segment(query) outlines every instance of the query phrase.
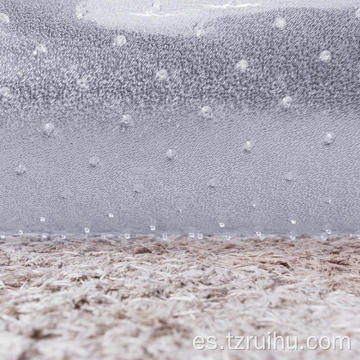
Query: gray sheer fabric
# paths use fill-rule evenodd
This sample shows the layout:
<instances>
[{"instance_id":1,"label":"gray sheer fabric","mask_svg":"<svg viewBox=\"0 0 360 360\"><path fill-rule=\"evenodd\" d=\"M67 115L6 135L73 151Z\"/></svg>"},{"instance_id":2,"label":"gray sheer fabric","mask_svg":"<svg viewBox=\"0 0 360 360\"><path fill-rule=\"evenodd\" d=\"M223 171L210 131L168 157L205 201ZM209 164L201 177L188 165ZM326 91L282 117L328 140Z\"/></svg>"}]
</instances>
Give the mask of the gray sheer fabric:
<instances>
[{"instance_id":1,"label":"gray sheer fabric","mask_svg":"<svg viewBox=\"0 0 360 360\"><path fill-rule=\"evenodd\" d=\"M333 8L309 7L311 2L282 2L279 8L269 1L203 1L164 2L88 1L26 1L4 0L0 6L0 128L1 132L0 171L0 232L79 233L235 233L247 235L258 233L304 234L355 232L359 228L360 156L359 96L360 92L360 12L351 3L333 2Z\"/></svg>"}]
</instances>

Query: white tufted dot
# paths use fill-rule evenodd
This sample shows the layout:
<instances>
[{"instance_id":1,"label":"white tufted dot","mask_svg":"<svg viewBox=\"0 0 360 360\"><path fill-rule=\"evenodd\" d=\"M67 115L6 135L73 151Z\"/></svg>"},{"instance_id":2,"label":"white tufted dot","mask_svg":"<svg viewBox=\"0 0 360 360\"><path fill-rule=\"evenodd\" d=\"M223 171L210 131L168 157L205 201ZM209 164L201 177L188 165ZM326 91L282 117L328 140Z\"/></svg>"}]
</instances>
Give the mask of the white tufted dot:
<instances>
[{"instance_id":1,"label":"white tufted dot","mask_svg":"<svg viewBox=\"0 0 360 360\"><path fill-rule=\"evenodd\" d=\"M0 97L5 100L8 100L12 98L12 94L10 88L5 86L4 87L0 87Z\"/></svg>"},{"instance_id":2,"label":"white tufted dot","mask_svg":"<svg viewBox=\"0 0 360 360\"><path fill-rule=\"evenodd\" d=\"M87 5L86 1L82 1L76 5L75 10L75 14L76 16L79 20L84 19L87 14L88 14Z\"/></svg>"},{"instance_id":3,"label":"white tufted dot","mask_svg":"<svg viewBox=\"0 0 360 360\"><path fill-rule=\"evenodd\" d=\"M162 69L158 71L157 70L156 77L155 75L156 79L156 80L161 81L167 81L169 77L168 75L168 71L166 69Z\"/></svg>"},{"instance_id":4,"label":"white tufted dot","mask_svg":"<svg viewBox=\"0 0 360 360\"><path fill-rule=\"evenodd\" d=\"M251 141L246 141L244 145L243 146L243 151L247 153L250 153L252 150L254 146L254 143Z\"/></svg>"},{"instance_id":5,"label":"white tufted dot","mask_svg":"<svg viewBox=\"0 0 360 360\"><path fill-rule=\"evenodd\" d=\"M323 141L325 145L330 145L334 142L336 137L334 133L328 132L330 133L328 133L324 136L324 140Z\"/></svg>"},{"instance_id":6,"label":"white tufted dot","mask_svg":"<svg viewBox=\"0 0 360 360\"><path fill-rule=\"evenodd\" d=\"M46 219L45 217L40 217L40 220L39 218L40 222L45 223Z\"/></svg>"},{"instance_id":7,"label":"white tufted dot","mask_svg":"<svg viewBox=\"0 0 360 360\"><path fill-rule=\"evenodd\" d=\"M211 178L208 182L208 184L207 182L208 187L213 188L217 187L218 185L219 187L220 181L218 178Z\"/></svg>"},{"instance_id":8,"label":"white tufted dot","mask_svg":"<svg viewBox=\"0 0 360 360\"><path fill-rule=\"evenodd\" d=\"M282 99L281 103L282 107L286 109L288 109L292 106L293 100L291 96L286 96Z\"/></svg>"},{"instance_id":9,"label":"white tufted dot","mask_svg":"<svg viewBox=\"0 0 360 360\"><path fill-rule=\"evenodd\" d=\"M172 149L169 149L168 151L167 149L166 156L169 160L174 160L176 158L177 154L176 150Z\"/></svg>"},{"instance_id":10,"label":"white tufted dot","mask_svg":"<svg viewBox=\"0 0 360 360\"><path fill-rule=\"evenodd\" d=\"M245 73L247 70L249 66L248 61L244 59L241 60L236 64L235 68L241 72L241 73Z\"/></svg>"},{"instance_id":11,"label":"white tufted dot","mask_svg":"<svg viewBox=\"0 0 360 360\"><path fill-rule=\"evenodd\" d=\"M110 218L114 218L114 214L110 212L109 214L108 212L108 217Z\"/></svg>"},{"instance_id":12,"label":"white tufted dot","mask_svg":"<svg viewBox=\"0 0 360 360\"><path fill-rule=\"evenodd\" d=\"M285 29L286 25L286 20L282 17L277 17L275 20L273 25L278 29L283 30Z\"/></svg>"},{"instance_id":13,"label":"white tufted dot","mask_svg":"<svg viewBox=\"0 0 360 360\"><path fill-rule=\"evenodd\" d=\"M290 182L294 180L294 174L291 170L290 172L286 173L284 177L284 179L288 182Z\"/></svg>"},{"instance_id":14,"label":"white tufted dot","mask_svg":"<svg viewBox=\"0 0 360 360\"><path fill-rule=\"evenodd\" d=\"M156 225L153 224L149 226L151 232L152 231L156 231Z\"/></svg>"},{"instance_id":15,"label":"white tufted dot","mask_svg":"<svg viewBox=\"0 0 360 360\"><path fill-rule=\"evenodd\" d=\"M162 5L160 0L153 0L152 4L151 6L153 11L157 12L161 12L162 10Z\"/></svg>"},{"instance_id":16,"label":"white tufted dot","mask_svg":"<svg viewBox=\"0 0 360 360\"><path fill-rule=\"evenodd\" d=\"M10 22L9 16L8 15L4 13L0 13L0 24L3 24L8 25Z\"/></svg>"},{"instance_id":17,"label":"white tufted dot","mask_svg":"<svg viewBox=\"0 0 360 360\"><path fill-rule=\"evenodd\" d=\"M332 57L330 51L326 50L325 50L321 52L319 56L320 61L325 62L323 63L328 63L330 62Z\"/></svg>"},{"instance_id":18,"label":"white tufted dot","mask_svg":"<svg viewBox=\"0 0 360 360\"><path fill-rule=\"evenodd\" d=\"M97 156L92 156L89 160L89 164L91 167L95 167L99 165L100 161L99 157Z\"/></svg>"},{"instance_id":19,"label":"white tufted dot","mask_svg":"<svg viewBox=\"0 0 360 360\"><path fill-rule=\"evenodd\" d=\"M222 222L221 222L218 224L220 228L225 228L225 224Z\"/></svg>"},{"instance_id":20,"label":"white tufted dot","mask_svg":"<svg viewBox=\"0 0 360 360\"><path fill-rule=\"evenodd\" d=\"M90 232L90 229L87 227L84 228L84 233L87 234L91 233Z\"/></svg>"},{"instance_id":21,"label":"white tufted dot","mask_svg":"<svg viewBox=\"0 0 360 360\"><path fill-rule=\"evenodd\" d=\"M51 123L46 123L43 128L43 134L47 136L48 137L49 137L53 134L55 130L55 126Z\"/></svg>"},{"instance_id":22,"label":"white tufted dot","mask_svg":"<svg viewBox=\"0 0 360 360\"><path fill-rule=\"evenodd\" d=\"M330 235L332 234L332 229L331 231L330 227L327 227L321 235L321 239L324 241L328 240Z\"/></svg>"},{"instance_id":23,"label":"white tufted dot","mask_svg":"<svg viewBox=\"0 0 360 360\"><path fill-rule=\"evenodd\" d=\"M125 130L134 126L134 122L132 116L128 114L124 114L121 119L120 122L120 126L122 130Z\"/></svg>"},{"instance_id":24,"label":"white tufted dot","mask_svg":"<svg viewBox=\"0 0 360 360\"><path fill-rule=\"evenodd\" d=\"M206 33L206 32L203 25L201 24L196 24L193 29L195 36L199 38L205 35Z\"/></svg>"},{"instance_id":25,"label":"white tufted dot","mask_svg":"<svg viewBox=\"0 0 360 360\"><path fill-rule=\"evenodd\" d=\"M126 37L123 35L117 35L114 40L114 45L118 47L124 47L122 46L126 45L127 41Z\"/></svg>"},{"instance_id":26,"label":"white tufted dot","mask_svg":"<svg viewBox=\"0 0 360 360\"><path fill-rule=\"evenodd\" d=\"M20 176L20 175L24 175L26 173L27 169L23 164L20 164L15 170L16 174Z\"/></svg>"},{"instance_id":27,"label":"white tufted dot","mask_svg":"<svg viewBox=\"0 0 360 360\"><path fill-rule=\"evenodd\" d=\"M255 209L257 208L258 204L256 201L252 201L250 205L250 208Z\"/></svg>"},{"instance_id":28,"label":"white tufted dot","mask_svg":"<svg viewBox=\"0 0 360 360\"><path fill-rule=\"evenodd\" d=\"M143 184L137 183L139 184L135 184L133 187L133 189L134 193L139 194L144 192L145 190L145 188Z\"/></svg>"},{"instance_id":29,"label":"white tufted dot","mask_svg":"<svg viewBox=\"0 0 360 360\"><path fill-rule=\"evenodd\" d=\"M201 116L205 118L206 119L210 119L212 116L212 108L209 106L205 106L201 108L200 112Z\"/></svg>"},{"instance_id":30,"label":"white tufted dot","mask_svg":"<svg viewBox=\"0 0 360 360\"><path fill-rule=\"evenodd\" d=\"M47 55L48 51L46 46L43 44L39 44L39 46L38 44L33 52L33 55L37 56L46 55Z\"/></svg>"}]
</instances>

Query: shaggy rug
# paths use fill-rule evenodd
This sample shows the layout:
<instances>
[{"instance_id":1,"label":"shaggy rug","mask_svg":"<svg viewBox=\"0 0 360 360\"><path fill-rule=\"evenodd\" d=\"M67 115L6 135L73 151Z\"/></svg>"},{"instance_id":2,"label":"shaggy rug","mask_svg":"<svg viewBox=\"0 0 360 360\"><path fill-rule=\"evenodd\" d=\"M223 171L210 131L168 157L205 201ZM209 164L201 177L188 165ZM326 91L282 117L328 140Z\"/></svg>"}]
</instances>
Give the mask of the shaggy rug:
<instances>
[{"instance_id":1,"label":"shaggy rug","mask_svg":"<svg viewBox=\"0 0 360 360\"><path fill-rule=\"evenodd\" d=\"M0 360L62 359L253 359L355 359L360 357L360 241L356 238L336 238L326 241L316 238L301 238L293 242L282 239L256 239L225 241L209 237L197 241L183 237L168 241L161 241L148 238L126 239L63 239L41 240L33 238L8 238L0 241ZM290 347L297 341L301 349L281 348L281 344L276 348L261 348L260 339L276 335L284 340L292 337ZM351 346L341 350L333 345L338 338L351 341ZM251 343L251 337L260 341Z\"/></svg>"}]
</instances>

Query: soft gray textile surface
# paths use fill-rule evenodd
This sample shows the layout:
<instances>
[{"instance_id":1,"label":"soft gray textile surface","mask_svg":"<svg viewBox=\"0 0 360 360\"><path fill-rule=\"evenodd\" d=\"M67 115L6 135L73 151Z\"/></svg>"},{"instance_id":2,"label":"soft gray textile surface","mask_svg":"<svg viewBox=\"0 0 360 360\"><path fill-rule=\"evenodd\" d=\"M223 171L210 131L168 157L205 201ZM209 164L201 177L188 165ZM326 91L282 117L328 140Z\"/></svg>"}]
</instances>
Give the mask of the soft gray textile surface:
<instances>
[{"instance_id":1,"label":"soft gray textile surface","mask_svg":"<svg viewBox=\"0 0 360 360\"><path fill-rule=\"evenodd\" d=\"M178 2L175 8L164 2L88 1L79 4L75 1L28 1L5 0L0 4L0 129L1 133L0 170L0 231L5 232L61 232L180 233L288 233L355 232L359 229L360 153L359 99L360 91L360 11L354 7L355 2L332 2L332 7L299 7L307 2L290 2L277 9L273 2L250 1L248 6L235 1L223 2Z\"/></svg>"}]
</instances>

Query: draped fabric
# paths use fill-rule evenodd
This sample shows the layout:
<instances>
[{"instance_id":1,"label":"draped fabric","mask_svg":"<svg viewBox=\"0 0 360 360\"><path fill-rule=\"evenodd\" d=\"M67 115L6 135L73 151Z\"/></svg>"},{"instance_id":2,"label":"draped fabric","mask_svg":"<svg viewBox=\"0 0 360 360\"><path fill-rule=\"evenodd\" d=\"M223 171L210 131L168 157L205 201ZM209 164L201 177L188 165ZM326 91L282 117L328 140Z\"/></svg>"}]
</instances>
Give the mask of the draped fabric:
<instances>
[{"instance_id":1,"label":"draped fabric","mask_svg":"<svg viewBox=\"0 0 360 360\"><path fill-rule=\"evenodd\" d=\"M0 4L0 128L1 136L0 167L0 233L119 233L264 234L306 234L355 232L359 230L360 208L360 116L360 10L334 1L331 9L319 0L317 7L303 7L301 2L288 2L288 7L276 7L270 1L204 1L165 2L87 1L27 1L5 0Z\"/></svg>"}]
</instances>

